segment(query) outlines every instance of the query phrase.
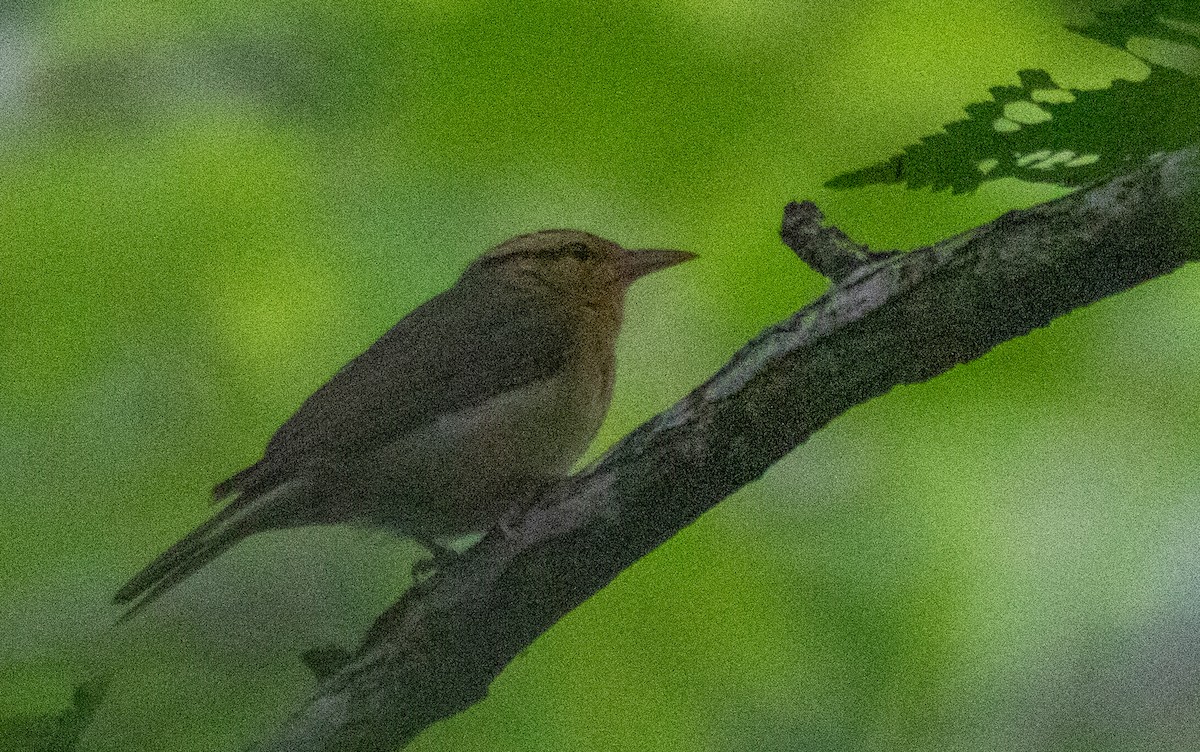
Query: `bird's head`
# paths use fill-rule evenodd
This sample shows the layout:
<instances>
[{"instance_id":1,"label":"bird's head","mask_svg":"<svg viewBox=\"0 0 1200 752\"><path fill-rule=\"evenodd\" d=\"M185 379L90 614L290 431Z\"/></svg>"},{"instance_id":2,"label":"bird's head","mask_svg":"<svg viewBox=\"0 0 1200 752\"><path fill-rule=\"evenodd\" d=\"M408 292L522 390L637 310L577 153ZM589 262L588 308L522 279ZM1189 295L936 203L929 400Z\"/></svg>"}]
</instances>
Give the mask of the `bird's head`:
<instances>
[{"instance_id":1,"label":"bird's head","mask_svg":"<svg viewBox=\"0 0 1200 752\"><path fill-rule=\"evenodd\" d=\"M582 231L555 229L517 236L490 249L472 263L466 273L492 275L516 284L545 288L575 304L587 307L620 306L626 289L641 276L693 259L695 254L683 251L659 249L626 249L613 242Z\"/></svg>"}]
</instances>

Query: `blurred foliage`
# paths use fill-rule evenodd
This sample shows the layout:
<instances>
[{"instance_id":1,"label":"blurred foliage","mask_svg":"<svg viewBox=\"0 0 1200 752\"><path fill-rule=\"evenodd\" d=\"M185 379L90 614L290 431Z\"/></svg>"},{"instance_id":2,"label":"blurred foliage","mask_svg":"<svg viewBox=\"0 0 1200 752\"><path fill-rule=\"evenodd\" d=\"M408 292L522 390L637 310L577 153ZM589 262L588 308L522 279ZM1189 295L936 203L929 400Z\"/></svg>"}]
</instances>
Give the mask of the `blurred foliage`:
<instances>
[{"instance_id":1,"label":"blurred foliage","mask_svg":"<svg viewBox=\"0 0 1200 752\"><path fill-rule=\"evenodd\" d=\"M1149 65L1149 73L1139 81L1117 80L1103 90L1063 89L1043 70L1021 70L1019 86L996 86L991 89L992 101L967 105L967 119L947 123L939 134L924 137L892 158L860 170L840 174L825 184L840 189L901 182L910 188L950 189L954 194L975 190L986 181L1009 177L1076 187L1112 174L1115 170L1159 152L1180 148L1200 140L1200 4L1182 0L1148 0L1101 12L1090 22L1068 28L1112 47L1138 52Z\"/></svg>"},{"instance_id":2,"label":"blurred foliage","mask_svg":"<svg viewBox=\"0 0 1200 752\"><path fill-rule=\"evenodd\" d=\"M881 248L922 246L1064 190L1011 179L989 181L967 197L880 185L843 193L821 185L852 165L877 161L951 119L1016 70L1038 70L1079 96L1146 73L1134 57L1064 30L1087 22L1086 8L1052 0L636 2L609 5L481 0L169 2L46 0L0 5L0 476L7 497L0 535L0 717L58 716L85 677L112 672L104 702L78 746L85 751L237 750L285 716L313 685L300 654L330 644L348 647L406 584L415 547L351 530L300 530L248 540L130 625L114 630L110 594L133 572L209 514L207 488L249 461L302 399L403 314L450 283L469 257L512 234L548 226L579 226L632 245L669 245L699 252L701 260L635 286L621 342L615 402L595 453L700 382L755 332L814 298L825 284L777 241L781 210L790 199L811 198L855 240ZM1200 363L1200 276L1191 268L1065 318L925 385L900 389L852 411L567 616L499 677L486 701L426 732L410 749L578 750L823 749L1190 750L1200 747L1196 558ZM1144 99L1148 133L1185 131L1189 123L1168 99Z\"/></svg>"},{"instance_id":3,"label":"blurred foliage","mask_svg":"<svg viewBox=\"0 0 1200 752\"><path fill-rule=\"evenodd\" d=\"M7 752L74 752L80 738L101 706L106 688L106 682L101 679L94 679L77 687L74 693L71 706L62 712L12 717L0 717L0 750Z\"/></svg>"}]
</instances>

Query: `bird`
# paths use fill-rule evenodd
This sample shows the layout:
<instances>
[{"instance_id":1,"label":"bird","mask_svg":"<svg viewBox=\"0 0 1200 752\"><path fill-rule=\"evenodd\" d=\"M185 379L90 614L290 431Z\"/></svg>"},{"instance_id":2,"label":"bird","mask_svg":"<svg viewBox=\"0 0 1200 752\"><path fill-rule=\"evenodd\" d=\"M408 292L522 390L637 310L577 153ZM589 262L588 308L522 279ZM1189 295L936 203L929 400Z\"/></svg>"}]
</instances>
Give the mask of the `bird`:
<instances>
[{"instance_id":1,"label":"bird","mask_svg":"<svg viewBox=\"0 0 1200 752\"><path fill-rule=\"evenodd\" d=\"M214 503L228 500L214 515L152 561L115 593L114 602L126 606L124 621L245 538L263 532L313 525L349 525L384 530L413 539L434 554L434 565L454 555L447 542L488 530L550 483L569 474L600 428L613 396L616 341L623 317L626 291L641 276L696 258L690 251L627 248L580 230L555 229L520 235L492 247L471 262L452 286L411 311L307 398L270 438L260 459L214 487Z\"/></svg>"}]
</instances>

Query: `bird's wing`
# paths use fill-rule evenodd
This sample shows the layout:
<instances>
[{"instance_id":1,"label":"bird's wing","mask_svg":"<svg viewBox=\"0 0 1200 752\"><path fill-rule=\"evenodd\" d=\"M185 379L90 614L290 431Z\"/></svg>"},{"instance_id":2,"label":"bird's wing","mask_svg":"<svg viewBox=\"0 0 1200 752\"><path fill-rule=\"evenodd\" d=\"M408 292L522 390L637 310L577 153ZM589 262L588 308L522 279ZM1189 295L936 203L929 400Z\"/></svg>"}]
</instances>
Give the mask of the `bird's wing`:
<instances>
[{"instance_id":1,"label":"bird's wing","mask_svg":"<svg viewBox=\"0 0 1200 752\"><path fill-rule=\"evenodd\" d=\"M565 308L544 296L517 288L461 282L411 312L309 397L269 440L263 459L213 489L218 499L240 490L244 495L259 493L309 465L343 457L358 456L387 443L443 414L479 404L501 393L554 375L565 363L572 341Z\"/></svg>"}]
</instances>

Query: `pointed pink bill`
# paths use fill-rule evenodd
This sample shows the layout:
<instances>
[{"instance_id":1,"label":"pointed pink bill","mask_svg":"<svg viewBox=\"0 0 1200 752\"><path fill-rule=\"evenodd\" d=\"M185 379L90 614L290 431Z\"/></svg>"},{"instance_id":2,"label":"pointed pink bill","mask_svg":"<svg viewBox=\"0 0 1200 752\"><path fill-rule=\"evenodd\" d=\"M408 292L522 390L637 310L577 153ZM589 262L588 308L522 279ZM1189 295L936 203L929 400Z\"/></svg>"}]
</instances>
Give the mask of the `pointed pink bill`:
<instances>
[{"instance_id":1,"label":"pointed pink bill","mask_svg":"<svg viewBox=\"0 0 1200 752\"><path fill-rule=\"evenodd\" d=\"M686 251L662 249L624 249L617 263L620 278L625 285L631 284L637 279L648 274L694 259L698 255Z\"/></svg>"}]
</instances>

